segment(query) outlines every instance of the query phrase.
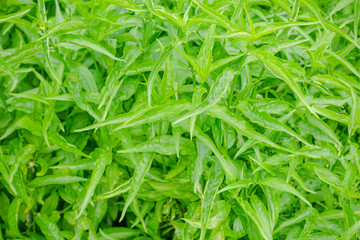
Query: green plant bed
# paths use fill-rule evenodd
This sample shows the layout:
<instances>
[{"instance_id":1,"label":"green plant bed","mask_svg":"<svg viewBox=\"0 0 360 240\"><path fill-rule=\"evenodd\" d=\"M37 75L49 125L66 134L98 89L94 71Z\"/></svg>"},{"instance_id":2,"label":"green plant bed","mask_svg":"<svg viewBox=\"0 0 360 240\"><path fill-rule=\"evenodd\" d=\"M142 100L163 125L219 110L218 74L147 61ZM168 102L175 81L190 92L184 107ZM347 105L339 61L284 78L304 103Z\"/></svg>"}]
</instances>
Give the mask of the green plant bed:
<instances>
[{"instance_id":1,"label":"green plant bed","mask_svg":"<svg viewBox=\"0 0 360 240\"><path fill-rule=\"evenodd\" d=\"M0 0L0 239L107 239L158 240L162 239L195 240L269 240L273 239L354 240L360 238L360 195L359 191L360 161L360 47L359 34L360 0L224 0Z\"/></svg>"}]
</instances>

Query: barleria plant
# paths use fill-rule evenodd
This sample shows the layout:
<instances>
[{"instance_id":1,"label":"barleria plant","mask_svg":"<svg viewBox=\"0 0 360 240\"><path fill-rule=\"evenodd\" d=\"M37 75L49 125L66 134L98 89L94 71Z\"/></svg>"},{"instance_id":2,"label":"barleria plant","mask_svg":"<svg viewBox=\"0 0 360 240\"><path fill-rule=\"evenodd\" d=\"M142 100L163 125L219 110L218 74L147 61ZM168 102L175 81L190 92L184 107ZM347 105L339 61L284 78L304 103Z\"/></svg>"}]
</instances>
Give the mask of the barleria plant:
<instances>
[{"instance_id":1,"label":"barleria plant","mask_svg":"<svg viewBox=\"0 0 360 240\"><path fill-rule=\"evenodd\" d=\"M204 240L269 240L274 239L355 240L360 238L360 45L359 34L360 0L42 0L0 0L0 239L59 239Z\"/></svg>"}]
</instances>

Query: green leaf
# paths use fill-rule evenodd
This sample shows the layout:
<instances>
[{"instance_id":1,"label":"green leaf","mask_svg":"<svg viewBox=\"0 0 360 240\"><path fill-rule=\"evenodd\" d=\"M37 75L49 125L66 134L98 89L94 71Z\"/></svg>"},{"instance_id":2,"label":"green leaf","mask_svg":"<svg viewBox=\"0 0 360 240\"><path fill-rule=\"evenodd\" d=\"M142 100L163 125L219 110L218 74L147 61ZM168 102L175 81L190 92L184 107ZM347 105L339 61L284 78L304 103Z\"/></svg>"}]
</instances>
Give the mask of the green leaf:
<instances>
[{"instance_id":1,"label":"green leaf","mask_svg":"<svg viewBox=\"0 0 360 240\"><path fill-rule=\"evenodd\" d=\"M54 131L49 131L48 133L49 141L65 151L72 152L81 156L88 157L86 158L90 158L92 157L88 155L79 150L77 147L67 142L65 138L63 137L58 133Z\"/></svg>"},{"instance_id":2,"label":"green leaf","mask_svg":"<svg viewBox=\"0 0 360 240\"><path fill-rule=\"evenodd\" d=\"M250 186L254 182L250 179L242 179L240 180L239 180L235 182L230 184L223 188L219 191L217 192L220 193L230 190L235 189L237 189L246 188Z\"/></svg>"},{"instance_id":3,"label":"green leaf","mask_svg":"<svg viewBox=\"0 0 360 240\"><path fill-rule=\"evenodd\" d=\"M39 40L43 38L45 38L59 32L67 32L82 29L86 28L87 26L86 22L82 21L78 21L74 20L76 21L65 21L60 23L56 25L52 28L44 35Z\"/></svg>"},{"instance_id":4,"label":"green leaf","mask_svg":"<svg viewBox=\"0 0 360 240\"><path fill-rule=\"evenodd\" d=\"M32 206L33 205L32 200L29 196L27 188L25 185L24 181L24 177L21 171L16 171L14 175L14 177L12 183L14 187L15 193L16 195L21 197L22 201L27 204L27 210L30 210Z\"/></svg>"},{"instance_id":5,"label":"green leaf","mask_svg":"<svg viewBox=\"0 0 360 240\"><path fill-rule=\"evenodd\" d=\"M135 146L129 149L117 151L120 153L139 152L154 152L165 155L172 155L177 153L174 136L162 135L164 136L159 136L149 140L141 144ZM194 147L192 142L185 138L180 138L180 143L179 148L180 154L185 155L190 155L194 153Z\"/></svg>"},{"instance_id":6,"label":"green leaf","mask_svg":"<svg viewBox=\"0 0 360 240\"><path fill-rule=\"evenodd\" d=\"M244 57L244 54L240 54L238 55L232 56L224 58L223 58L212 63L209 70L210 73L232 62L234 62L240 58L243 57L244 60L246 58L246 54Z\"/></svg>"},{"instance_id":7,"label":"green leaf","mask_svg":"<svg viewBox=\"0 0 360 240\"><path fill-rule=\"evenodd\" d=\"M354 2L354 0L342 0L340 1L335 5L330 14L331 15L332 15L337 12L341 10L348 5Z\"/></svg>"},{"instance_id":8,"label":"green leaf","mask_svg":"<svg viewBox=\"0 0 360 240\"><path fill-rule=\"evenodd\" d=\"M322 19L322 23L325 28L333 32L346 39L353 44L358 48L360 48L360 44L356 41L347 33L343 30L333 23L332 23L325 19ZM301 20L310 21L314 21L315 19L308 17L302 16L298 18Z\"/></svg>"},{"instance_id":9,"label":"green leaf","mask_svg":"<svg viewBox=\"0 0 360 240\"><path fill-rule=\"evenodd\" d=\"M218 201L214 202L213 208L211 212L207 227L207 229L215 229L219 227L226 220L229 215L231 209L230 204L227 203L223 200ZM196 220L188 219L184 218L183 220L190 224L193 227L201 229L201 222Z\"/></svg>"},{"instance_id":10,"label":"green leaf","mask_svg":"<svg viewBox=\"0 0 360 240\"><path fill-rule=\"evenodd\" d=\"M163 50L160 56L155 63L154 67L150 74L148 81L147 89L148 95L148 103L150 107L151 105L151 99L154 83L160 69L160 68L163 64L172 51L172 47L171 45L167 45Z\"/></svg>"},{"instance_id":11,"label":"green leaf","mask_svg":"<svg viewBox=\"0 0 360 240\"><path fill-rule=\"evenodd\" d=\"M0 23L8 21L14 18L21 17L26 14L30 11L31 11L32 7L28 8L26 8L20 9L20 11L10 14L0 16Z\"/></svg>"},{"instance_id":12,"label":"green leaf","mask_svg":"<svg viewBox=\"0 0 360 240\"><path fill-rule=\"evenodd\" d=\"M290 152L292 152L291 151L287 149L276 144L261 134L257 132L251 127L249 123L239 116L232 113L225 107L224 107L217 105L208 110L208 111L211 115L220 119L232 126L243 135L254 139L269 145L275 148Z\"/></svg>"},{"instance_id":13,"label":"green leaf","mask_svg":"<svg viewBox=\"0 0 360 240\"><path fill-rule=\"evenodd\" d=\"M55 240L62 240L64 239L61 235L60 229L59 228L47 215L43 214L37 214L35 217L35 221L36 223L39 227L41 231L46 237L46 239Z\"/></svg>"},{"instance_id":14,"label":"green leaf","mask_svg":"<svg viewBox=\"0 0 360 240\"><path fill-rule=\"evenodd\" d=\"M8 209L8 218L9 228L11 232L17 236L17 237L22 238L22 234L20 232L18 227L19 213L20 206L22 202L22 200L20 197L16 197L11 203Z\"/></svg>"},{"instance_id":15,"label":"green leaf","mask_svg":"<svg viewBox=\"0 0 360 240\"><path fill-rule=\"evenodd\" d=\"M36 150L35 146L30 144L28 144L19 151L16 156L15 163L11 166L9 179L11 183L12 182L14 175L19 168L20 167L22 167L28 160L32 159L33 156L32 156Z\"/></svg>"},{"instance_id":16,"label":"green leaf","mask_svg":"<svg viewBox=\"0 0 360 240\"><path fill-rule=\"evenodd\" d=\"M1 141L13 133L15 130L20 129L22 128L30 131L35 135L40 136L42 135L41 126L39 123L34 121L30 119L26 116L23 117L19 119L9 127L6 130L0 138Z\"/></svg>"},{"instance_id":17,"label":"green leaf","mask_svg":"<svg viewBox=\"0 0 360 240\"><path fill-rule=\"evenodd\" d=\"M149 108L145 108L138 111L125 113L119 116L113 117L82 129L76 130L79 132L97 128L110 125L124 124L115 129L117 130L128 127L132 127L148 123L157 121L168 117L186 110L190 108L190 103L183 101L170 101L166 104L159 105Z\"/></svg>"},{"instance_id":18,"label":"green leaf","mask_svg":"<svg viewBox=\"0 0 360 240\"><path fill-rule=\"evenodd\" d=\"M301 0L302 3L311 10L320 22L325 29L325 26L323 24L323 20L321 15L321 11L320 8L319 8L314 0Z\"/></svg>"},{"instance_id":19,"label":"green leaf","mask_svg":"<svg viewBox=\"0 0 360 240\"><path fill-rule=\"evenodd\" d=\"M302 179L298 173L294 170L292 173L292 176L304 190L311 193L315 194L317 193L307 187Z\"/></svg>"},{"instance_id":20,"label":"green leaf","mask_svg":"<svg viewBox=\"0 0 360 240\"><path fill-rule=\"evenodd\" d=\"M140 186L151 166L153 159L156 155L153 153L144 153L141 158L139 162L136 166L134 174L132 178L129 193L124 206L120 219L121 222L125 216L126 211L132 201L135 199L136 195L140 188Z\"/></svg>"},{"instance_id":21,"label":"green leaf","mask_svg":"<svg viewBox=\"0 0 360 240\"><path fill-rule=\"evenodd\" d=\"M301 222L307 219L307 218L315 216L317 213L317 211L315 209L307 208L303 210L299 213L299 214L295 216L280 223L278 226L274 231L274 233L280 232L285 228Z\"/></svg>"},{"instance_id":22,"label":"green leaf","mask_svg":"<svg viewBox=\"0 0 360 240\"><path fill-rule=\"evenodd\" d=\"M220 166L216 163L214 163L211 168L210 171L208 180L205 187L204 194L204 199L202 203L201 210L201 231L200 240L204 239L208 223L209 223L210 214L213 207L214 201L220 185L223 181L224 173Z\"/></svg>"},{"instance_id":23,"label":"green leaf","mask_svg":"<svg viewBox=\"0 0 360 240\"><path fill-rule=\"evenodd\" d=\"M92 170L95 166L96 165L96 161L92 159L83 159L85 160L80 160L73 163L57 164L59 165L52 166L49 168L56 169L60 169L77 170Z\"/></svg>"},{"instance_id":24,"label":"green leaf","mask_svg":"<svg viewBox=\"0 0 360 240\"><path fill-rule=\"evenodd\" d=\"M167 102L169 103L148 108L132 113L130 118L125 121L121 126L117 127L114 131L116 131L123 128L132 127L140 125L147 123L154 122L171 116L175 114L178 114L186 110L190 109L190 105L188 102L184 101L177 101L175 102L171 101Z\"/></svg>"},{"instance_id":25,"label":"green leaf","mask_svg":"<svg viewBox=\"0 0 360 240\"><path fill-rule=\"evenodd\" d=\"M89 181L86 188L83 190L86 190L84 195L82 198L77 214L76 218L78 218L82 215L90 201L95 189L99 183L107 165L111 163L112 159L112 154L110 150L106 149L97 149L96 152L97 155L95 168L93 170Z\"/></svg>"},{"instance_id":26,"label":"green leaf","mask_svg":"<svg viewBox=\"0 0 360 240\"><path fill-rule=\"evenodd\" d=\"M340 149L342 145L335 133L325 122L320 119L318 119L312 116L309 116L309 121L315 126L319 128L326 134L334 141L337 148L338 149Z\"/></svg>"},{"instance_id":27,"label":"green leaf","mask_svg":"<svg viewBox=\"0 0 360 240\"><path fill-rule=\"evenodd\" d=\"M292 186L289 184L278 178L266 178L268 179L261 180L260 179L259 184L266 186L282 191L290 193L298 197L303 201L309 205L311 207L312 207L310 202L299 192Z\"/></svg>"},{"instance_id":28,"label":"green leaf","mask_svg":"<svg viewBox=\"0 0 360 240\"><path fill-rule=\"evenodd\" d=\"M96 196L95 200L103 200L108 198L112 198L113 197L118 196L129 191L131 187L130 183L132 182L129 180L125 182L120 184L119 186L110 191L97 196Z\"/></svg>"},{"instance_id":29,"label":"green leaf","mask_svg":"<svg viewBox=\"0 0 360 240\"><path fill-rule=\"evenodd\" d=\"M100 235L102 235L102 237L99 236L99 239L103 240L107 239L107 238L103 236L108 236L114 239L126 239L135 237L139 235L140 235L141 231L133 229L121 227L111 227L113 228L108 228L100 229Z\"/></svg>"},{"instance_id":30,"label":"green leaf","mask_svg":"<svg viewBox=\"0 0 360 240\"><path fill-rule=\"evenodd\" d=\"M207 146L214 154L219 162L219 163L223 169L229 182L233 182L235 179L235 174L234 170L231 166L230 163L231 161L228 155L221 152L215 144L208 135L201 131L201 129L196 126L195 125L194 132L194 136L195 136ZM178 124L184 129L188 131L190 130L189 122L184 121Z\"/></svg>"},{"instance_id":31,"label":"green leaf","mask_svg":"<svg viewBox=\"0 0 360 240\"><path fill-rule=\"evenodd\" d=\"M70 81L69 81L67 86L75 102L79 108L85 111L91 115L92 117L98 121L100 120L100 117L98 113L92 107L87 101L85 97L82 93L80 84L79 82L73 83Z\"/></svg>"},{"instance_id":32,"label":"green leaf","mask_svg":"<svg viewBox=\"0 0 360 240\"><path fill-rule=\"evenodd\" d=\"M53 175L47 175L49 176L38 177L29 183L28 187L36 187L49 185L58 184L66 184L83 181L85 181L88 179L75 176Z\"/></svg>"},{"instance_id":33,"label":"green leaf","mask_svg":"<svg viewBox=\"0 0 360 240\"><path fill-rule=\"evenodd\" d=\"M258 231L259 231L262 238L268 240L268 239L272 239L272 234L271 229L267 228L264 226L262 224L261 220L254 209L249 203L249 202L244 200L239 197L236 199L238 203L239 203L243 210L250 219L254 222L256 226Z\"/></svg>"},{"instance_id":34,"label":"green leaf","mask_svg":"<svg viewBox=\"0 0 360 240\"><path fill-rule=\"evenodd\" d=\"M349 125L351 124L351 121L349 117L343 114L340 114L330 110L321 107L314 105L316 106L312 106L313 110L320 115L324 116L335 121L337 121L344 124Z\"/></svg>"},{"instance_id":35,"label":"green leaf","mask_svg":"<svg viewBox=\"0 0 360 240\"><path fill-rule=\"evenodd\" d=\"M271 225L271 219L269 213L264 204L256 195L252 195L250 199L251 204L258 218L259 222L264 230L265 232L270 233L272 234L273 230Z\"/></svg>"},{"instance_id":36,"label":"green leaf","mask_svg":"<svg viewBox=\"0 0 360 240\"><path fill-rule=\"evenodd\" d=\"M208 95L205 100L189 112L182 117L175 121L173 124L176 124L188 118L198 115L203 112L206 111L213 106L219 102L226 92L234 76L234 71L230 69L227 69L223 71L223 72L217 79L215 83L212 86Z\"/></svg>"},{"instance_id":37,"label":"green leaf","mask_svg":"<svg viewBox=\"0 0 360 240\"><path fill-rule=\"evenodd\" d=\"M237 29L236 25L230 21L224 16L219 13L210 7L205 4L204 4L197 0L192 1L197 5L205 12L209 15L216 20L219 25L227 29L228 30L232 30Z\"/></svg>"},{"instance_id":38,"label":"green leaf","mask_svg":"<svg viewBox=\"0 0 360 240\"><path fill-rule=\"evenodd\" d=\"M203 44L198 55L197 56L197 61L202 73L200 78L205 78L208 74L210 69L209 69L212 62L212 50L214 45L214 41L213 37L215 32L216 25L211 25L209 29L207 31ZM200 81L204 83L204 79Z\"/></svg>"},{"instance_id":39,"label":"green leaf","mask_svg":"<svg viewBox=\"0 0 360 240\"><path fill-rule=\"evenodd\" d=\"M340 240L344 240L349 239L353 238L351 237L356 234L360 228L360 221L358 221L347 230L343 233L339 239Z\"/></svg>"},{"instance_id":40,"label":"green leaf","mask_svg":"<svg viewBox=\"0 0 360 240\"><path fill-rule=\"evenodd\" d=\"M73 44L90 49L93 51L103 54L117 61L125 61L116 57L111 53L104 47L95 41L89 38L83 36L77 35L68 34L62 37L64 42Z\"/></svg>"},{"instance_id":41,"label":"green leaf","mask_svg":"<svg viewBox=\"0 0 360 240\"><path fill-rule=\"evenodd\" d=\"M328 169L315 165L314 168L315 172L321 180L329 184L329 185L337 187L342 185L342 183L338 177L331 171Z\"/></svg>"},{"instance_id":42,"label":"green leaf","mask_svg":"<svg viewBox=\"0 0 360 240\"><path fill-rule=\"evenodd\" d=\"M313 18L312 20L314 21L302 22L275 22L269 23L264 27L257 33L252 37L255 39L259 38L272 33L276 31L288 28L301 26L305 26L314 25L318 23Z\"/></svg>"},{"instance_id":43,"label":"green leaf","mask_svg":"<svg viewBox=\"0 0 360 240\"><path fill-rule=\"evenodd\" d=\"M188 61L199 75L201 74L201 71L200 67L195 59L191 56L185 52L175 45L172 46Z\"/></svg>"},{"instance_id":44,"label":"green leaf","mask_svg":"<svg viewBox=\"0 0 360 240\"><path fill-rule=\"evenodd\" d=\"M106 80L105 85L101 91L101 94L99 102L100 102L98 108L100 109L105 103L108 111L108 109L113 101L111 100L110 100L106 103L106 100L110 97L115 97L116 92L118 91L114 91L115 85L118 89L122 86L123 82L126 79L122 79L118 84L119 79L120 79L125 75L127 70L132 66L141 54L143 52L139 49L131 49L125 59L125 62L117 62L115 66L107 77ZM105 118L107 114L103 113L103 118Z\"/></svg>"},{"instance_id":45,"label":"green leaf","mask_svg":"<svg viewBox=\"0 0 360 240\"><path fill-rule=\"evenodd\" d=\"M359 4L360 5L359 1L355 0L354 13L354 38L355 42L357 41L358 37L358 28L359 24L360 8Z\"/></svg>"},{"instance_id":46,"label":"green leaf","mask_svg":"<svg viewBox=\"0 0 360 240\"><path fill-rule=\"evenodd\" d=\"M194 182L194 193L196 193L197 192L200 185L200 180L201 176L203 173L205 164L207 159L210 155L211 151L203 141L197 140L197 150L198 154L196 158L193 159L192 163L190 168L191 174L190 174L192 182Z\"/></svg>"},{"instance_id":47,"label":"green leaf","mask_svg":"<svg viewBox=\"0 0 360 240\"><path fill-rule=\"evenodd\" d=\"M284 124L276 119L272 118L270 115L265 112L260 112L255 108L257 107L251 107L247 102L241 101L235 106L245 114L251 121L260 125L263 127L268 128L272 130L283 132L284 132L294 137L300 141L308 145L310 145L307 141L302 138L296 133Z\"/></svg>"},{"instance_id":48,"label":"green leaf","mask_svg":"<svg viewBox=\"0 0 360 240\"><path fill-rule=\"evenodd\" d=\"M258 50L252 52L252 54L264 64L268 69L285 82L300 100L309 110L311 112L316 116L317 116L305 99L305 97L301 90L297 84L293 77L288 70L281 62L278 58L264 51L258 49Z\"/></svg>"}]
</instances>

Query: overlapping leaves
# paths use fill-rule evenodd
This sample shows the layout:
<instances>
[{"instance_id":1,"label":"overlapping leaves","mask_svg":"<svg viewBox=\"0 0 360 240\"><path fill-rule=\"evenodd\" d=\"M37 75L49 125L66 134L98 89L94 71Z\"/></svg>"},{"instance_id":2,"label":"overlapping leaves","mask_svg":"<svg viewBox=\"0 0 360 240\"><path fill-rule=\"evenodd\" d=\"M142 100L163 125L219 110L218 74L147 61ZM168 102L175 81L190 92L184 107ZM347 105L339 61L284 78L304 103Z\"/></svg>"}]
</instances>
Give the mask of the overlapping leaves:
<instances>
[{"instance_id":1,"label":"overlapping leaves","mask_svg":"<svg viewBox=\"0 0 360 240\"><path fill-rule=\"evenodd\" d=\"M6 0L0 4L0 239L252 239L358 239L360 226L359 178L360 172L359 130L360 126L360 61L359 22L360 4L358 0L325 1L321 0L212 1L188 0L181 1L129 0L82 1L74 0Z\"/></svg>"}]
</instances>

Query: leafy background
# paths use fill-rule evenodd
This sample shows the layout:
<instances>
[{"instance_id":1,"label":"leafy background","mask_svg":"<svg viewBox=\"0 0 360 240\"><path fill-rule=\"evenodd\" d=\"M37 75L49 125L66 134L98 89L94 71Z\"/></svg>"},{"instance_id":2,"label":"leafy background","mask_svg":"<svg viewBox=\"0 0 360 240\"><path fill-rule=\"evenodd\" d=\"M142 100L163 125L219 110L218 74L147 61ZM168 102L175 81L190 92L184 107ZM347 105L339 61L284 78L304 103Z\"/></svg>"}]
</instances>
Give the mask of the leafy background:
<instances>
[{"instance_id":1,"label":"leafy background","mask_svg":"<svg viewBox=\"0 0 360 240\"><path fill-rule=\"evenodd\" d=\"M267 239L343 239L356 240L360 229L360 196L359 192L360 158L359 144L360 108L359 0L247 0L242 1L172 0L90 0L1 0L0 8L0 239Z\"/></svg>"}]
</instances>

